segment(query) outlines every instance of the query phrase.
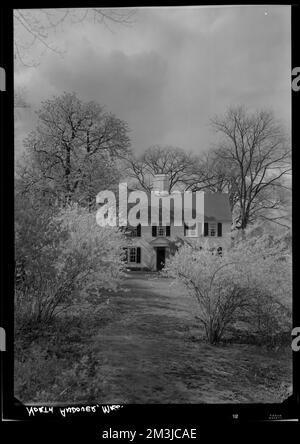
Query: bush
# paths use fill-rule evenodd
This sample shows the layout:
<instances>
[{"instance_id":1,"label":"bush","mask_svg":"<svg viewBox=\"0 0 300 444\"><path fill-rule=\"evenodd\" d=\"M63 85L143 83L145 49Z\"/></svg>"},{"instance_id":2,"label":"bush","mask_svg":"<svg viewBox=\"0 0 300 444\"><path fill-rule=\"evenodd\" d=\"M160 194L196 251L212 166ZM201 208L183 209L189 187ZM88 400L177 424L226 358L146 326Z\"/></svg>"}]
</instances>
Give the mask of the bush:
<instances>
[{"instance_id":1,"label":"bush","mask_svg":"<svg viewBox=\"0 0 300 444\"><path fill-rule=\"evenodd\" d=\"M55 211L50 208L41 208L28 199L24 199L20 198L16 199L15 214L15 311L17 323L22 322L38 321L42 319L46 319L51 312L54 298L51 293L56 285L56 274L55 264L58 257L63 253L63 243L67 239L68 233L58 222L54 221Z\"/></svg>"},{"instance_id":2,"label":"bush","mask_svg":"<svg viewBox=\"0 0 300 444\"><path fill-rule=\"evenodd\" d=\"M165 269L167 275L174 277L183 283L191 295L196 299L199 309L198 318L204 328L206 339L211 343L218 343L223 337L225 332L238 321L242 321L247 324L247 329L255 334L259 341L263 337L275 338L287 331L291 326L291 258L286 249L271 245L268 238L264 236L254 238L236 243L234 247L223 253L222 257L212 252L208 244L201 248L183 245L175 255L168 260Z\"/></svg>"},{"instance_id":3,"label":"bush","mask_svg":"<svg viewBox=\"0 0 300 444\"><path fill-rule=\"evenodd\" d=\"M97 342L91 341L92 336L99 334L99 329L110 315L108 307L106 317L103 312L96 314L91 306L89 311L85 312L85 316L79 315L70 315L66 313L56 317L51 324L46 324L35 325L33 329L25 329L22 333L18 331L15 337L14 394L23 402L28 403L39 402L37 403L58 402L66 403L75 402L100 402L107 375L103 370L103 364L97 346Z\"/></svg>"},{"instance_id":4,"label":"bush","mask_svg":"<svg viewBox=\"0 0 300 444\"><path fill-rule=\"evenodd\" d=\"M291 309L286 305L270 294L257 291L258 292L253 291L252 294L251 303L247 307L246 313L244 314L243 319L247 326L249 335L253 337L255 343L260 345L275 346L285 344L290 340L291 318Z\"/></svg>"},{"instance_id":5,"label":"bush","mask_svg":"<svg viewBox=\"0 0 300 444\"><path fill-rule=\"evenodd\" d=\"M23 401L27 403L68 402L97 402L101 397L101 389L103 382L100 375L98 376L100 365L96 356L92 354L85 354L81 357L76 359L73 355L71 360L66 358L60 358L55 354L51 353L40 345L33 343L27 350L25 359L19 355L15 363L15 394Z\"/></svg>"},{"instance_id":6,"label":"bush","mask_svg":"<svg viewBox=\"0 0 300 444\"><path fill-rule=\"evenodd\" d=\"M246 241L237 242L232 254L243 261L250 285L249 291L249 303L244 314L244 320L247 325L249 333L255 337L257 343L272 346L282 345L287 342L287 338L290 334L292 315L292 272L290 235L287 231L275 233L268 229L255 236L253 232L248 234Z\"/></svg>"},{"instance_id":7,"label":"bush","mask_svg":"<svg viewBox=\"0 0 300 444\"><path fill-rule=\"evenodd\" d=\"M86 301L95 303L99 303L102 289L116 290L121 278L124 265L122 259L123 236L113 228L102 228L97 225L95 215L77 206L69 207L58 211L36 208L29 202L19 202L16 212L16 235L15 262L16 280L15 303L17 325L26 325L33 322L44 323L48 322L59 312L68 308L78 302L82 303Z\"/></svg>"}]
</instances>

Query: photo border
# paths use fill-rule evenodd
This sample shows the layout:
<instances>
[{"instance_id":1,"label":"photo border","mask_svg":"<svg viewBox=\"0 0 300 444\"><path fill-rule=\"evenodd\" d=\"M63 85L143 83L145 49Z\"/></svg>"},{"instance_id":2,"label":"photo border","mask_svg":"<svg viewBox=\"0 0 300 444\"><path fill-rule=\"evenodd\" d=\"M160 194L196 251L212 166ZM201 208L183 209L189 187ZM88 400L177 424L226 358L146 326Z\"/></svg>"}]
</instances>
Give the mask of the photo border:
<instances>
[{"instance_id":1,"label":"photo border","mask_svg":"<svg viewBox=\"0 0 300 444\"><path fill-rule=\"evenodd\" d=\"M6 332L6 350L0 352L1 366L1 421L23 421L34 423L42 421L47 430L52 423L77 424L87 423L91 426L91 433L95 432L99 435L101 428L113 425L117 429L123 425L135 427L138 416L142 419L145 427L165 427L172 424L201 427L210 421L229 424L268 421L299 421L299 377L300 373L299 360L300 352L293 351L293 395L282 403L278 404L139 404L126 404L119 409L108 414L103 413L100 402L96 414L76 413L66 419L60 414L58 405L54 406L54 413L50 415L37 414L29 417L25 405L15 398L13 389L14 359L14 214L14 114L13 102L14 100L13 69L13 9L23 8L19 5L9 8L1 8L1 55L0 66L6 70L6 91L0 91L1 109L1 157L0 161L1 193L1 321L0 325ZM296 267L299 238L296 211L296 191L298 186L297 177L292 174L293 218L292 222L293 234L293 327L300 326L298 288L298 278ZM292 97L292 166L296 167L296 152L299 146L300 93L291 89ZM293 4L291 8L292 20L292 68L300 66L300 54L295 42L299 40L300 7ZM89 3L83 7L98 6L120 7L120 3L111 1L95 4ZM154 6L149 3L126 3L127 7ZM156 6L186 6L178 1L170 4L161 4ZM64 7L74 7L74 3L67 6L64 1ZM44 8L56 6L52 5L43 5ZM272 81L272 74L270 71L270 84Z\"/></svg>"}]
</instances>

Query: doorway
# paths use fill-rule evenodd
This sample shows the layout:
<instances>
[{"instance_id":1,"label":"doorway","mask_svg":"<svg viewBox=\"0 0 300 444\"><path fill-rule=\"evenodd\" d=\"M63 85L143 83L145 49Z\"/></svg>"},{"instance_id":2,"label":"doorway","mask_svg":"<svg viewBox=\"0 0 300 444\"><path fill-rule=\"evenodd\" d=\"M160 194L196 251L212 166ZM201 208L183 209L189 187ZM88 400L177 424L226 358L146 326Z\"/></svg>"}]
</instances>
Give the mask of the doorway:
<instances>
[{"instance_id":1,"label":"doorway","mask_svg":"<svg viewBox=\"0 0 300 444\"><path fill-rule=\"evenodd\" d=\"M165 247L157 247L156 250L156 259L157 259L156 263L156 267L157 271L161 270L164 266L165 265L166 249Z\"/></svg>"}]
</instances>

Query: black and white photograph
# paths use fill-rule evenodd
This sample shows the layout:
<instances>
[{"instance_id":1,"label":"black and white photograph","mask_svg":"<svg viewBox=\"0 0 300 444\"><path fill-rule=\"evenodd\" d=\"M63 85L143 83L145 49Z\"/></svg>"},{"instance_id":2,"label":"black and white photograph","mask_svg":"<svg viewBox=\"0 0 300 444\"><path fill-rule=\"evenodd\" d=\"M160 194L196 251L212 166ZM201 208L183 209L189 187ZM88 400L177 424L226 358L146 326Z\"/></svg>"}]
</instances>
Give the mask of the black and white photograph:
<instances>
[{"instance_id":1,"label":"black and white photograph","mask_svg":"<svg viewBox=\"0 0 300 444\"><path fill-rule=\"evenodd\" d=\"M281 404L293 394L292 321L292 265L291 14L290 5L200 6L14 9L14 265L14 398L24 405L231 404Z\"/></svg>"}]
</instances>

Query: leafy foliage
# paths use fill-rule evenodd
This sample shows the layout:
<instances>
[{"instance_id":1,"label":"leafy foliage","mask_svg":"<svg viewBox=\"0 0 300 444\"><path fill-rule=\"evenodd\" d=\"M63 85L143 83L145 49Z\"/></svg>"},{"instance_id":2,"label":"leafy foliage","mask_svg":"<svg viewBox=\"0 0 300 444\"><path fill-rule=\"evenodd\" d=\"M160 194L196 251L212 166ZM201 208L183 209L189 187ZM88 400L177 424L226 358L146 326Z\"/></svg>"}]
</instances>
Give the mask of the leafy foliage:
<instances>
[{"instance_id":1,"label":"leafy foliage","mask_svg":"<svg viewBox=\"0 0 300 444\"><path fill-rule=\"evenodd\" d=\"M258 337L267 336L273 338L277 334L289 329L291 318L291 254L284 243L271 242L268 235L264 234L259 236L236 242L234 247L225 252L222 256L213 253L207 244L201 249L197 246L184 245L179 250L167 263L165 271L168 275L174 277L183 283L191 295L196 298L199 308L198 319L204 327L207 340L211 343L219 342L226 331L238 321L246 323L247 327Z\"/></svg>"},{"instance_id":2,"label":"leafy foliage","mask_svg":"<svg viewBox=\"0 0 300 444\"><path fill-rule=\"evenodd\" d=\"M21 334L17 334L15 344L15 394L21 400L28 403L67 402L99 402L104 382L100 377L99 370L101 363L90 339L91 331L96 335L99 331L99 327L103 325L105 319L100 313L96 314L94 309L90 307L86 314L76 316L65 313L58 317L49 325L40 325L35 329L28 329ZM88 322L89 328L86 328Z\"/></svg>"},{"instance_id":3,"label":"leafy foliage","mask_svg":"<svg viewBox=\"0 0 300 444\"><path fill-rule=\"evenodd\" d=\"M20 321L31 321L46 322L52 319L58 311L68 308L79 300L84 301L87 297L90 302L98 303L103 288L113 291L117 288L122 274L122 234L113 229L99 227L96 222L95 215L75 205L63 209L59 211L41 209L33 206L24 200L16 206L16 253L15 257L16 271L16 314Z\"/></svg>"}]
</instances>

